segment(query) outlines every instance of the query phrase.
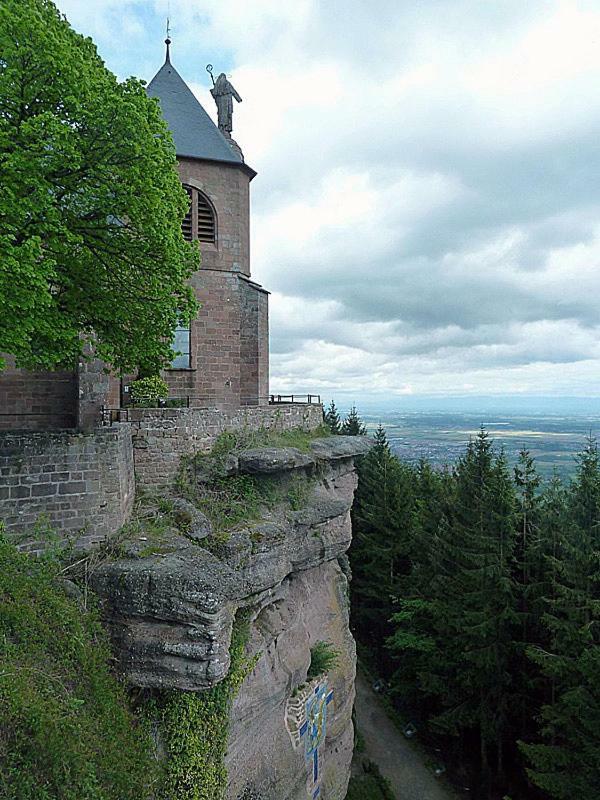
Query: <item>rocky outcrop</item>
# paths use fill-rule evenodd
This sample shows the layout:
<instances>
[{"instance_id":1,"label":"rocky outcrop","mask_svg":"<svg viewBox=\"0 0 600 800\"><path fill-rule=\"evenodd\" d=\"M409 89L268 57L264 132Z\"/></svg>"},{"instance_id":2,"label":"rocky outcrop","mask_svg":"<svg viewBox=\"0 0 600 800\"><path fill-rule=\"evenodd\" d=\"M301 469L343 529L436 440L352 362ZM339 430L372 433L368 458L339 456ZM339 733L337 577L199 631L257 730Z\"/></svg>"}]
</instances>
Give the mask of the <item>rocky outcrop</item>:
<instances>
[{"instance_id":1,"label":"rocky outcrop","mask_svg":"<svg viewBox=\"0 0 600 800\"><path fill-rule=\"evenodd\" d=\"M249 652L261 654L253 671L246 679L233 709L228 760L229 800L250 796L259 800L305 800L319 786L327 800L344 800L352 751L351 712L354 694L355 650L349 630L345 554L351 540L350 510L356 485L353 457L367 451L370 441L360 437L334 437L313 441L309 453L289 448L257 448L227 459L227 473L274 481L283 488L278 504L264 508L260 517L226 532L212 530L207 518L186 500L176 499L172 514L180 523L166 530L153 542L144 535L125 543L120 557L101 566L94 574L94 588L101 597L123 671L131 684L143 687L201 691L213 686L227 675L232 624L237 610L246 609L252 618ZM322 640L331 642L339 654L337 665L326 678L328 703L327 729L315 763L305 746L293 743L285 724L286 704L296 688L305 682L313 645ZM205 480L211 469L195 471L196 479ZM299 500L293 490L299 478L303 489Z\"/></svg>"},{"instance_id":2,"label":"rocky outcrop","mask_svg":"<svg viewBox=\"0 0 600 800\"><path fill-rule=\"evenodd\" d=\"M347 581L335 559L308 570L295 573L283 582L272 602L264 608L254 625L250 644L253 650L263 653L253 672L247 679L233 707L227 762L229 777L229 800L247 796L268 800L305 800L311 798L316 786L321 786L321 797L337 800L345 799L353 747L352 709L354 700L355 646L348 627ZM310 658L310 648L319 640L331 641L339 655L338 665L327 675L327 691L333 691L332 702L328 707L324 740L319 749L319 771L316 784L313 780L313 759L306 757L306 733L296 747L285 725L286 705L294 689L305 681Z\"/></svg>"}]
</instances>

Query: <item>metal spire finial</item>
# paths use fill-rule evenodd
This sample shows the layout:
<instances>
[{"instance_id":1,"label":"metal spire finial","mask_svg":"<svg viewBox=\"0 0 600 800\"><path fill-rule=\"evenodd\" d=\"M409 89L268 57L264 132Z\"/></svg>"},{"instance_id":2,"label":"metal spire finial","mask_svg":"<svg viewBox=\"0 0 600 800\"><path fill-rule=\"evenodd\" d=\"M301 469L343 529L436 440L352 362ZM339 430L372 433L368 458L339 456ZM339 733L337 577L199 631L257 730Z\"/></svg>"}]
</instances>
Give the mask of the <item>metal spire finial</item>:
<instances>
[{"instance_id":1,"label":"metal spire finial","mask_svg":"<svg viewBox=\"0 0 600 800\"><path fill-rule=\"evenodd\" d=\"M166 37L165 41L166 47L166 60L165 58L166 63L170 63L170 47L171 43L170 32L170 21L167 16L166 31Z\"/></svg>"}]
</instances>

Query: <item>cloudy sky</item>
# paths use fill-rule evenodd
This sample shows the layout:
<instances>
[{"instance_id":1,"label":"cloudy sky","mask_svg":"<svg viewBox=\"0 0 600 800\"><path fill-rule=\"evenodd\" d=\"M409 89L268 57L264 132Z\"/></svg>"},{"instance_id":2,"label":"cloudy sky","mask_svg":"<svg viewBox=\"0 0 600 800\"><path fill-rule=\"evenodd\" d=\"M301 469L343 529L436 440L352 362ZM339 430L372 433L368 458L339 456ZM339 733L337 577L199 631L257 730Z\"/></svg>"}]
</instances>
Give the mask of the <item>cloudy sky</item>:
<instances>
[{"instance_id":1,"label":"cloudy sky","mask_svg":"<svg viewBox=\"0 0 600 800\"><path fill-rule=\"evenodd\" d=\"M234 134L258 175L252 184L253 276L271 290L272 390L321 392L325 396L382 399L450 395L596 395L600 386L600 0L197 0L57 0L76 29L93 37L109 67L121 77L131 74L150 80L162 62L165 17L171 13L174 64L212 115L206 62L228 73L244 101L235 109Z\"/></svg>"}]
</instances>

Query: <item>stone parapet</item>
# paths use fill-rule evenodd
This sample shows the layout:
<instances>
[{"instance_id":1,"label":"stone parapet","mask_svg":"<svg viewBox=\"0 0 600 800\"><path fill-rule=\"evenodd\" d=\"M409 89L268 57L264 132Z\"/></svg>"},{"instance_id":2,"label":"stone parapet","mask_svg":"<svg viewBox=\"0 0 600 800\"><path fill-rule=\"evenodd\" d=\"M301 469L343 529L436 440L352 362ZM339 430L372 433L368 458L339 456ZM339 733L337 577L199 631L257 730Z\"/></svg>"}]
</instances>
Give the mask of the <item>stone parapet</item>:
<instances>
[{"instance_id":1,"label":"stone parapet","mask_svg":"<svg viewBox=\"0 0 600 800\"><path fill-rule=\"evenodd\" d=\"M129 419L132 426L136 477L137 484L142 487L158 487L170 484L177 474L183 457L209 451L217 438L222 432L265 429L280 431L298 429L309 431L317 429L323 422L322 405L289 404L274 406L251 406L228 411L213 409L129 409Z\"/></svg>"},{"instance_id":2,"label":"stone parapet","mask_svg":"<svg viewBox=\"0 0 600 800\"><path fill-rule=\"evenodd\" d=\"M88 549L115 533L128 519L133 505L135 491L130 425L116 425L85 434L70 432L42 433L34 432L0 433L0 517L7 533L28 550L40 551L48 545L46 528L50 528L62 538L71 540L78 549Z\"/></svg>"}]
</instances>

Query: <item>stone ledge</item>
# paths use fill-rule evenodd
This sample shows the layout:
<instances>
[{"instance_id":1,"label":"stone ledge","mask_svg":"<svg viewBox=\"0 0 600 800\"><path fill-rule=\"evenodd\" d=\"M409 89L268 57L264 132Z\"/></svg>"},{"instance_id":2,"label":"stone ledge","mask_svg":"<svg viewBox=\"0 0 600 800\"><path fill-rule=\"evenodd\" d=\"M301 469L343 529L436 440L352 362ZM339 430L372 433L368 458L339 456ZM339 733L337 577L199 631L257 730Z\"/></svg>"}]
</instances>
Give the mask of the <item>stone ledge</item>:
<instances>
[{"instance_id":1,"label":"stone ledge","mask_svg":"<svg viewBox=\"0 0 600 800\"><path fill-rule=\"evenodd\" d=\"M232 622L237 609L249 607L256 610L271 602L289 577L335 561L347 551L351 541L350 510L357 481L350 454L365 452L371 444L367 439L318 447L319 457L297 451L290 456L287 448L277 449L278 458L267 448L267 474L278 475L272 464L277 463L284 486L290 469L320 462L302 509L294 510L286 504L266 512L261 520L247 521L229 532L212 534L202 529L203 539L194 541L172 528L156 543L141 540L124 544L120 559L100 565L92 576L93 586L104 602L105 614L124 673L131 684L149 688L173 688L186 691L198 691L209 688L224 678L229 668L229 649ZM192 516L184 502L182 510Z\"/></svg>"},{"instance_id":2,"label":"stone ledge","mask_svg":"<svg viewBox=\"0 0 600 800\"><path fill-rule=\"evenodd\" d=\"M367 453L372 445L372 440L367 437L343 436L333 436L313 440L310 444L310 455L296 448L290 447L279 448L273 447L252 448L241 452L238 457L238 472L242 474L270 474L317 466L320 461L333 462L343 459L350 459Z\"/></svg>"}]
</instances>

